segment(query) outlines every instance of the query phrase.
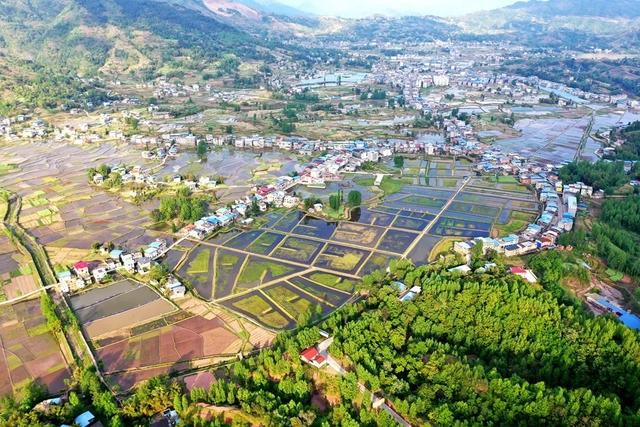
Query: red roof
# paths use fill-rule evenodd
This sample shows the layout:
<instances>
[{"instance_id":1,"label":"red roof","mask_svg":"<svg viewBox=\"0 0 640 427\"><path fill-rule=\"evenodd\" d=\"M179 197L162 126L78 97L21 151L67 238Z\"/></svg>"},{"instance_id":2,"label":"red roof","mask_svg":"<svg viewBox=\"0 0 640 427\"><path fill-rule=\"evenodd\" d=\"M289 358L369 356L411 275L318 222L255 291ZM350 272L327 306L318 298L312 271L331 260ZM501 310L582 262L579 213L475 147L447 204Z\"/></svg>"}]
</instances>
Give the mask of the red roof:
<instances>
[{"instance_id":1,"label":"red roof","mask_svg":"<svg viewBox=\"0 0 640 427\"><path fill-rule=\"evenodd\" d=\"M527 271L523 268L518 266L513 266L515 267L511 267L511 273L516 274L522 274L526 272Z\"/></svg>"},{"instance_id":2,"label":"red roof","mask_svg":"<svg viewBox=\"0 0 640 427\"><path fill-rule=\"evenodd\" d=\"M89 267L89 263L85 261L80 261L74 264L74 269L82 269L87 268Z\"/></svg>"},{"instance_id":3,"label":"red roof","mask_svg":"<svg viewBox=\"0 0 640 427\"><path fill-rule=\"evenodd\" d=\"M309 347L301 352L300 355L303 358L307 360L312 360L316 358L319 354L316 348L314 347Z\"/></svg>"},{"instance_id":4,"label":"red roof","mask_svg":"<svg viewBox=\"0 0 640 427\"><path fill-rule=\"evenodd\" d=\"M318 363L321 364L325 361L325 357L321 355L317 355L314 360Z\"/></svg>"}]
</instances>

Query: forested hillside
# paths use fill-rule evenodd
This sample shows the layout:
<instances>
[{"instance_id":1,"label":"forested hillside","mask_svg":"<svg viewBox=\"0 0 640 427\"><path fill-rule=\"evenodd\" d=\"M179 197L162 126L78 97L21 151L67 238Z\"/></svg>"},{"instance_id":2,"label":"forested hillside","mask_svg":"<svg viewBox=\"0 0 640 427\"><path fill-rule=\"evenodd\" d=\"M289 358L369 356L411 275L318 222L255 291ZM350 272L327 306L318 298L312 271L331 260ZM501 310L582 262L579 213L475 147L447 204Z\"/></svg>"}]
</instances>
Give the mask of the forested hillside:
<instances>
[{"instance_id":1,"label":"forested hillside","mask_svg":"<svg viewBox=\"0 0 640 427\"><path fill-rule=\"evenodd\" d=\"M387 412L370 410L370 396L361 392L358 382L388 400L398 413L415 425L451 426L459 422L487 425L637 425L640 421L640 344L638 334L609 317L593 318L580 308L563 305L543 288L526 283L517 277L500 273L460 276L447 272L444 262L416 268L405 262L393 262L390 276L380 272L366 278L363 285L369 295L367 299L339 310L320 326L336 338L329 351L350 372L343 377L320 371L300 362L298 353L320 339L319 329L314 327L280 335L273 348L217 372L218 381L208 390L196 389L188 394L168 379L154 381L143 386L117 410L99 401L92 403L99 415L112 417L111 426L135 422L167 406L174 406L189 425L222 425L221 420L202 421L195 403L208 403L236 411L237 426L253 422L282 426L325 425L360 426L392 425ZM414 301L401 302L394 287L388 285L391 279L403 280L407 285L422 285L422 292ZM0 416L18 421L22 416L19 408L0 410ZM541 273L548 279L560 276ZM86 407L76 402L76 411Z\"/></svg>"},{"instance_id":2,"label":"forested hillside","mask_svg":"<svg viewBox=\"0 0 640 427\"><path fill-rule=\"evenodd\" d=\"M86 91L97 86L96 82L87 83L86 79L101 77L107 79L129 76L142 80L154 77L156 71L165 66L186 70L197 70L231 52L239 58L271 58L273 51L265 39L258 39L221 21L212 13L194 3L157 0L38 0L34 1L0 1L0 92L4 106L13 105L48 107L72 102L81 96L87 101Z\"/></svg>"}]
</instances>

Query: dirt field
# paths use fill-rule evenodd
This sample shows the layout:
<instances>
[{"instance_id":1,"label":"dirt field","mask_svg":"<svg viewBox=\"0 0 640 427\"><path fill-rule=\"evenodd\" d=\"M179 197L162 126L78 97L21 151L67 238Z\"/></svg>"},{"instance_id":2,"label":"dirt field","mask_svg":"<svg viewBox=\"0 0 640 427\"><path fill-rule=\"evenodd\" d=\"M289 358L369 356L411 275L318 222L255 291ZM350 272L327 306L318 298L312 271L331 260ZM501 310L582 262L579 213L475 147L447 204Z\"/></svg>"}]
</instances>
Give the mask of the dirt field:
<instances>
[{"instance_id":1,"label":"dirt field","mask_svg":"<svg viewBox=\"0 0 640 427\"><path fill-rule=\"evenodd\" d=\"M9 306L3 306L0 313L0 394L18 392L31 380L35 380L46 386L50 393L57 393L65 388L64 379L69 378L69 370L54 336L48 331L45 320L41 312L39 300L35 299L22 302Z\"/></svg>"},{"instance_id":2,"label":"dirt field","mask_svg":"<svg viewBox=\"0 0 640 427\"><path fill-rule=\"evenodd\" d=\"M103 363L105 374L114 374L113 379L122 389L127 389L141 375L145 376L152 371L156 375L176 370L184 362L197 359L221 357L227 355L233 357L241 348L242 341L227 328L224 321L217 317L207 319L201 316L193 316L168 326L156 329L130 338L108 344L96 350L97 358ZM123 371L135 370L125 375Z\"/></svg>"},{"instance_id":3,"label":"dirt field","mask_svg":"<svg viewBox=\"0 0 640 427\"><path fill-rule=\"evenodd\" d=\"M124 328L127 328L150 320L172 312L174 308L170 303L163 299L157 299L148 303L108 317L104 317L92 322L82 325L91 339L95 339L101 336L110 334Z\"/></svg>"}]
</instances>

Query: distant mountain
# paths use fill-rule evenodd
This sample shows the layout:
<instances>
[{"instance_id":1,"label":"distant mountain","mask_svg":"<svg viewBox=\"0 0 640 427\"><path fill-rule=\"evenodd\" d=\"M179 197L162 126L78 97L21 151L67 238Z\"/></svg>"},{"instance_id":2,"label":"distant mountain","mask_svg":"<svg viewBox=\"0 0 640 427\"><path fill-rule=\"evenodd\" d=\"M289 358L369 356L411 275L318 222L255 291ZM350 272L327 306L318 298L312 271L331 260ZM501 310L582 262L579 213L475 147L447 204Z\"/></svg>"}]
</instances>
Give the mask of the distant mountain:
<instances>
[{"instance_id":1,"label":"distant mountain","mask_svg":"<svg viewBox=\"0 0 640 427\"><path fill-rule=\"evenodd\" d=\"M453 20L465 33L488 36L496 36L535 46L578 47L587 48L591 46L612 47L637 43L637 33L640 29L640 0L533 0L522 1L500 9L470 14Z\"/></svg>"},{"instance_id":2,"label":"distant mountain","mask_svg":"<svg viewBox=\"0 0 640 427\"><path fill-rule=\"evenodd\" d=\"M183 57L198 58L214 58L231 51L241 56L259 56L262 43L248 34L225 22L196 0L0 0L0 55L10 59L23 60L54 68L75 71L87 75L100 71L112 71L129 72L160 65L168 60L175 60Z\"/></svg>"},{"instance_id":3,"label":"distant mountain","mask_svg":"<svg viewBox=\"0 0 640 427\"><path fill-rule=\"evenodd\" d=\"M528 1L520 1L503 9L507 11L515 11L519 13L523 12L533 16L549 18L553 18L563 16L584 16L604 18L636 18L640 17L640 0L532 0Z\"/></svg>"}]
</instances>

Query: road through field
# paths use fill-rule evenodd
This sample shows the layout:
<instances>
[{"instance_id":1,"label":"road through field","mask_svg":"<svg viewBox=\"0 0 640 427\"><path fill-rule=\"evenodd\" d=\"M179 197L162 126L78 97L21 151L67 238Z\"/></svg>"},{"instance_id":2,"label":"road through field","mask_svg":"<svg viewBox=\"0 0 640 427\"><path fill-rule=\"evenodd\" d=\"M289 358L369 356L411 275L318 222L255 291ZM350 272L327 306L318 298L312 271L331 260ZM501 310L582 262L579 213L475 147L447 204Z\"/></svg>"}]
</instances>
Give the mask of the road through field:
<instances>
[{"instance_id":1,"label":"road through field","mask_svg":"<svg viewBox=\"0 0 640 427\"><path fill-rule=\"evenodd\" d=\"M422 231L418 236L404 252L401 258L406 259L416 246L421 239L425 236L448 208L453 202L459 194L465 187L470 181L470 177L465 177L463 183L458 189L449 199L443 206L436 216L433 219Z\"/></svg>"}]
</instances>

